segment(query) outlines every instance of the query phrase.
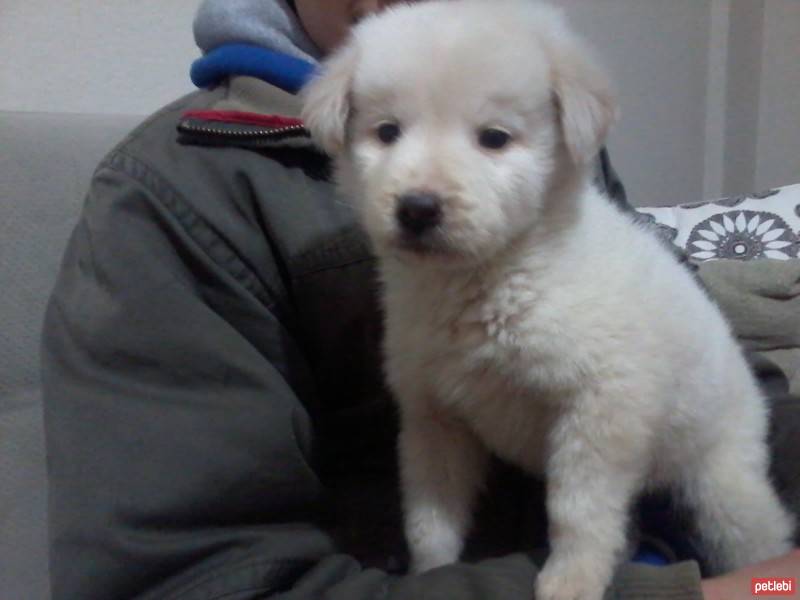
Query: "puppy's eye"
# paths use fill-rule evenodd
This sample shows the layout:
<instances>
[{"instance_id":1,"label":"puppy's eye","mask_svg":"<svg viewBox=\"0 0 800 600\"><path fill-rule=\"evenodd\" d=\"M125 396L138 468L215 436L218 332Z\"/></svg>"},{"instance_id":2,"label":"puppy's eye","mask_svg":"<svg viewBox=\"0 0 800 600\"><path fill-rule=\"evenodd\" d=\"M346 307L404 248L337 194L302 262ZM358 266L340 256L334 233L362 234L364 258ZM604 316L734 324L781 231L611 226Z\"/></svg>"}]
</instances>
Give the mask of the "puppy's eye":
<instances>
[{"instance_id":1,"label":"puppy's eye","mask_svg":"<svg viewBox=\"0 0 800 600\"><path fill-rule=\"evenodd\" d=\"M387 121L387 122L380 123L376 129L376 135L381 142L386 145L391 145L401 136L401 129L397 123Z\"/></svg>"},{"instance_id":2,"label":"puppy's eye","mask_svg":"<svg viewBox=\"0 0 800 600\"><path fill-rule=\"evenodd\" d=\"M481 146L488 149L497 150L501 149L508 145L511 142L512 138L511 134L507 131L496 127L488 127L479 131L478 137L478 141Z\"/></svg>"}]
</instances>

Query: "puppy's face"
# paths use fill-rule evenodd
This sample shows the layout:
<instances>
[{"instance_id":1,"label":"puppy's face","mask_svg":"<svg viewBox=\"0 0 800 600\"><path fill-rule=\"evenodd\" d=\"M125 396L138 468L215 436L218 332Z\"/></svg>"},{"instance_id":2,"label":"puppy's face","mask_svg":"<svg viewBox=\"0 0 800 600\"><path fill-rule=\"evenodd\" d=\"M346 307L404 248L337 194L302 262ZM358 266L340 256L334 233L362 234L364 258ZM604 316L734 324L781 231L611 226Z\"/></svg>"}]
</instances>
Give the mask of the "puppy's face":
<instances>
[{"instance_id":1,"label":"puppy's face","mask_svg":"<svg viewBox=\"0 0 800 600\"><path fill-rule=\"evenodd\" d=\"M316 140L336 158L339 182L355 204L377 251L446 264L474 263L487 260L536 223L546 206L548 195L566 170L575 174L597 152L614 111L602 77L582 59L581 52L555 13L525 0L480 1L432 2L390 11L359 26L349 44L328 62L322 75L306 90L304 117Z\"/></svg>"},{"instance_id":2,"label":"puppy's face","mask_svg":"<svg viewBox=\"0 0 800 600\"><path fill-rule=\"evenodd\" d=\"M347 157L340 161L340 175L357 199L363 222L378 249L415 254L425 258L462 261L488 257L534 220L552 172L557 137L544 64L535 64L535 73L518 80L499 51L482 57L460 51L438 65L428 65L417 57L411 65L411 56L395 57L389 67L394 76L387 80L383 63L363 58L351 91L351 114L347 135Z\"/></svg>"}]
</instances>

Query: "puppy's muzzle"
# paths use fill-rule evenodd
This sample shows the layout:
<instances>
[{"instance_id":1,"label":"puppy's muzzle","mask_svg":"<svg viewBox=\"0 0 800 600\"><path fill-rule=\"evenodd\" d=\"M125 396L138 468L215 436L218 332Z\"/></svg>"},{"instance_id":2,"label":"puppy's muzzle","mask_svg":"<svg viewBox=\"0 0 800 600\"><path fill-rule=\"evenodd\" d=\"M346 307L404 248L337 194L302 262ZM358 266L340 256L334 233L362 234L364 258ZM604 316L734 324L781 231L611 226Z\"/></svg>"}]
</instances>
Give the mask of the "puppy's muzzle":
<instances>
[{"instance_id":1,"label":"puppy's muzzle","mask_svg":"<svg viewBox=\"0 0 800 600\"><path fill-rule=\"evenodd\" d=\"M397 198L396 219L403 233L410 236L418 237L431 230L441 224L443 215L441 198L435 194L424 192L403 194Z\"/></svg>"}]
</instances>

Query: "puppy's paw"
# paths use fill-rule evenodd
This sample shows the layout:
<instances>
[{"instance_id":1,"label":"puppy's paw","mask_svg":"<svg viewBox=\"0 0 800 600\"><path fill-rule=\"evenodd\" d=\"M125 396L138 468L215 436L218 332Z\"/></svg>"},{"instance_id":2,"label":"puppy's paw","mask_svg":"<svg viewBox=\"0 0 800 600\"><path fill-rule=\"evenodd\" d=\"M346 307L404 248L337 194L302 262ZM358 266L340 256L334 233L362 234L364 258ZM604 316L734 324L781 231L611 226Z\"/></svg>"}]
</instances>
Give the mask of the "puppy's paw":
<instances>
[{"instance_id":1,"label":"puppy's paw","mask_svg":"<svg viewBox=\"0 0 800 600\"><path fill-rule=\"evenodd\" d=\"M592 571L582 570L580 561L562 561L548 561L538 576L535 585L535 600L602 600L607 584L604 578L593 576Z\"/></svg>"},{"instance_id":2,"label":"puppy's paw","mask_svg":"<svg viewBox=\"0 0 800 600\"><path fill-rule=\"evenodd\" d=\"M442 566L456 562L458 560L460 545L456 545L452 543L447 543L438 536L431 536L421 542L411 543L411 572L417 574Z\"/></svg>"},{"instance_id":3,"label":"puppy's paw","mask_svg":"<svg viewBox=\"0 0 800 600\"><path fill-rule=\"evenodd\" d=\"M446 519L436 518L436 512L426 511L419 515L413 516L406 521L406 534L411 555L411 570L415 573L419 573L457 561L463 544L462 540L457 530Z\"/></svg>"}]
</instances>

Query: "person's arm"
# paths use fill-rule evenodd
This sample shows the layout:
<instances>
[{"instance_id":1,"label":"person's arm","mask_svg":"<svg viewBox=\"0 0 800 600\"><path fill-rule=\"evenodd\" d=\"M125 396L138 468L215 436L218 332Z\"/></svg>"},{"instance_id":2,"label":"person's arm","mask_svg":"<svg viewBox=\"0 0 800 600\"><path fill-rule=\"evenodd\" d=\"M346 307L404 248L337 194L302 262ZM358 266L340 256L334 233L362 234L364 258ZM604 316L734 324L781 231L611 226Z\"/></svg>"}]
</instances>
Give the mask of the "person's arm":
<instances>
[{"instance_id":1,"label":"person's arm","mask_svg":"<svg viewBox=\"0 0 800 600\"><path fill-rule=\"evenodd\" d=\"M311 426L299 394L307 394L309 375L289 332L275 316L281 290L270 289L249 270L239 255L164 180L132 158L117 153L98 171L90 190L84 214L71 239L47 313L43 341L43 383L50 480L51 567L55 598L108 599L133 598L159 587L163 598L182 587L180 572L191 571L186 584L201 590L220 587L231 590L270 585L283 589L317 561L333 552L328 538L308 524L321 489L311 465Z\"/></svg>"},{"instance_id":2,"label":"person's arm","mask_svg":"<svg viewBox=\"0 0 800 600\"><path fill-rule=\"evenodd\" d=\"M380 571L363 569L353 557L339 554L327 534L314 525L322 490L314 468L312 425L306 407L313 392L309 374L288 322L282 290L257 275L244 258L159 175L125 155L118 155L97 172L82 219L71 240L47 314L43 340L43 378L50 479L50 518L52 587L54 599L251 600L258 598L353 600L413 600L477 598L530 599L537 570L531 558L518 554L473 565L457 564L418 576L396 577ZM626 566L610 598L700 598L699 575L693 562L650 573Z\"/></svg>"}]
</instances>

